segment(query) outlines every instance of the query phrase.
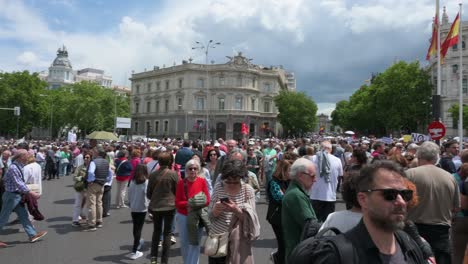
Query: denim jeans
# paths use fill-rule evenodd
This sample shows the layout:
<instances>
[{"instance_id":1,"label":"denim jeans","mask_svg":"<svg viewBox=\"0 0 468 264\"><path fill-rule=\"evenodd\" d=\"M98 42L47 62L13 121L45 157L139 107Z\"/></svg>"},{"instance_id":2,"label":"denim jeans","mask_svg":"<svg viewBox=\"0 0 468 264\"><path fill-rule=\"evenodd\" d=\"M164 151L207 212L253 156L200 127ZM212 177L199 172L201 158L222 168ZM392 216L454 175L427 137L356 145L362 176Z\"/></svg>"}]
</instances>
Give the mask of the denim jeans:
<instances>
[{"instance_id":1,"label":"denim jeans","mask_svg":"<svg viewBox=\"0 0 468 264\"><path fill-rule=\"evenodd\" d=\"M67 168L69 163L64 163L60 162L59 165L59 176L66 176L67 174Z\"/></svg>"},{"instance_id":2,"label":"denim jeans","mask_svg":"<svg viewBox=\"0 0 468 264\"><path fill-rule=\"evenodd\" d=\"M187 227L187 216L179 213L176 214L177 220L177 228L178 228L181 246L181 251L184 262L184 264L199 264L200 249L200 245L193 245L189 244L188 232ZM202 235L202 230L200 227L199 232L199 237L203 236Z\"/></svg>"},{"instance_id":3,"label":"denim jeans","mask_svg":"<svg viewBox=\"0 0 468 264\"><path fill-rule=\"evenodd\" d=\"M8 221L10 214L14 211L18 216L19 220L28 236L30 238L36 235L37 233L31 222L30 222L28 213L25 206L20 204L21 199L21 195L16 193L8 192L4 192L2 198L3 202L2 205L2 209L0 213L0 231Z\"/></svg>"}]
</instances>

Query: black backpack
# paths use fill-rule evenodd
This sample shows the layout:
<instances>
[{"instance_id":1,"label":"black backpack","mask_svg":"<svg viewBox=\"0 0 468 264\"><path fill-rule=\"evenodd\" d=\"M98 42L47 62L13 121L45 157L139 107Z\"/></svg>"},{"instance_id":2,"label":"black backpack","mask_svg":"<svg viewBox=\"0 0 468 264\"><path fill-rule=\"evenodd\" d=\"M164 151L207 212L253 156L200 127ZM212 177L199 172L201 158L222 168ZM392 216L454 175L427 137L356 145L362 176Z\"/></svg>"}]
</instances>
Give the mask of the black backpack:
<instances>
[{"instance_id":1,"label":"black backpack","mask_svg":"<svg viewBox=\"0 0 468 264\"><path fill-rule=\"evenodd\" d=\"M329 248L333 248L338 255L341 262L335 264L354 263L359 263L357 260L357 254L354 253L354 248L352 242L347 239L341 231L334 227L329 227L323 229L314 236L306 239L300 242L295 248L290 255L288 259L288 263L301 264L305 264L314 263L313 261L317 253L323 250L329 250ZM329 236L324 234L331 230L336 236Z\"/></svg>"}]
</instances>

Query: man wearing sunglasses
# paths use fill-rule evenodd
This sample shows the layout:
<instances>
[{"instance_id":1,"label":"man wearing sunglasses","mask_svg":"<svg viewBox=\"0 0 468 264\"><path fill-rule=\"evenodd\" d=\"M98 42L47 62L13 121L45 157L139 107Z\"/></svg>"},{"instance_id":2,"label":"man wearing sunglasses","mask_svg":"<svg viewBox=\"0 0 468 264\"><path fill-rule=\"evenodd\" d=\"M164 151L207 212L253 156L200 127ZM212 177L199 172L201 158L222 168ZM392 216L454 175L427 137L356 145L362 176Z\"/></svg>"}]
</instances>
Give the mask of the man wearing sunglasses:
<instances>
[{"instance_id":1,"label":"man wearing sunglasses","mask_svg":"<svg viewBox=\"0 0 468 264\"><path fill-rule=\"evenodd\" d=\"M423 263L427 263L418 245L408 234L401 230L405 224L407 209L407 202L413 198L413 192L408 189L404 181L404 173L401 167L393 161L383 160L362 168L359 175L355 176L355 184L357 192L357 200L362 210L362 219L357 225L343 235L354 250L345 252L344 247L340 247L338 253L335 248L328 247L316 254L312 263L343 263L340 259L340 255L347 255L346 263Z\"/></svg>"},{"instance_id":2,"label":"man wearing sunglasses","mask_svg":"<svg viewBox=\"0 0 468 264\"><path fill-rule=\"evenodd\" d=\"M451 174L435 165L439 159L440 149L438 145L432 142L424 142L417 150L416 155L418 162L418 167L407 170L408 177L416 186L419 198L419 204L408 213L408 218L415 223L421 236L427 240L431 246L438 264L452 263L451 259L450 230L454 213L458 211L460 207L460 195L456 180Z\"/></svg>"}]
</instances>

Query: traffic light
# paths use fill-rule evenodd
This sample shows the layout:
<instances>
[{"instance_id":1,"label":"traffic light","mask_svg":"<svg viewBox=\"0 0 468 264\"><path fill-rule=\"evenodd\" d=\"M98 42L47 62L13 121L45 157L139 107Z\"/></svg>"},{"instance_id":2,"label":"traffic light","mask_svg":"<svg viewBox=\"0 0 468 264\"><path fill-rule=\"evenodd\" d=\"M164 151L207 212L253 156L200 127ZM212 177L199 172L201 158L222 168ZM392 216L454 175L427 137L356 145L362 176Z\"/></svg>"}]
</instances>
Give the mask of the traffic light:
<instances>
[{"instance_id":1,"label":"traffic light","mask_svg":"<svg viewBox=\"0 0 468 264\"><path fill-rule=\"evenodd\" d=\"M15 107L14 108L14 115L16 116L20 116L20 108L21 107L17 106Z\"/></svg>"}]
</instances>

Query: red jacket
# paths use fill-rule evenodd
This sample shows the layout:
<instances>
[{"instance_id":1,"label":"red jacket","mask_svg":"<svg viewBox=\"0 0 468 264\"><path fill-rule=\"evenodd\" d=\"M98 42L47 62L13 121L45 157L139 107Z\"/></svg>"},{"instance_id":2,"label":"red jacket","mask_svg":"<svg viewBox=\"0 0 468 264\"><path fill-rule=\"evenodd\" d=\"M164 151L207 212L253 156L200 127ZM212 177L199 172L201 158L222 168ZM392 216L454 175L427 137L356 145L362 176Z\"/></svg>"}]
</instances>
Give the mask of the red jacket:
<instances>
[{"instance_id":1,"label":"red jacket","mask_svg":"<svg viewBox=\"0 0 468 264\"><path fill-rule=\"evenodd\" d=\"M207 201L206 206L208 206L210 202L210 197L207 184L205 178L201 177L197 177L193 183L187 180L179 180L176 190L176 204L177 212L184 215L188 215L187 206L187 202L189 198L190 198L203 191L207 197ZM187 187L188 198L185 193L184 185L184 181L186 181Z\"/></svg>"}]
</instances>

